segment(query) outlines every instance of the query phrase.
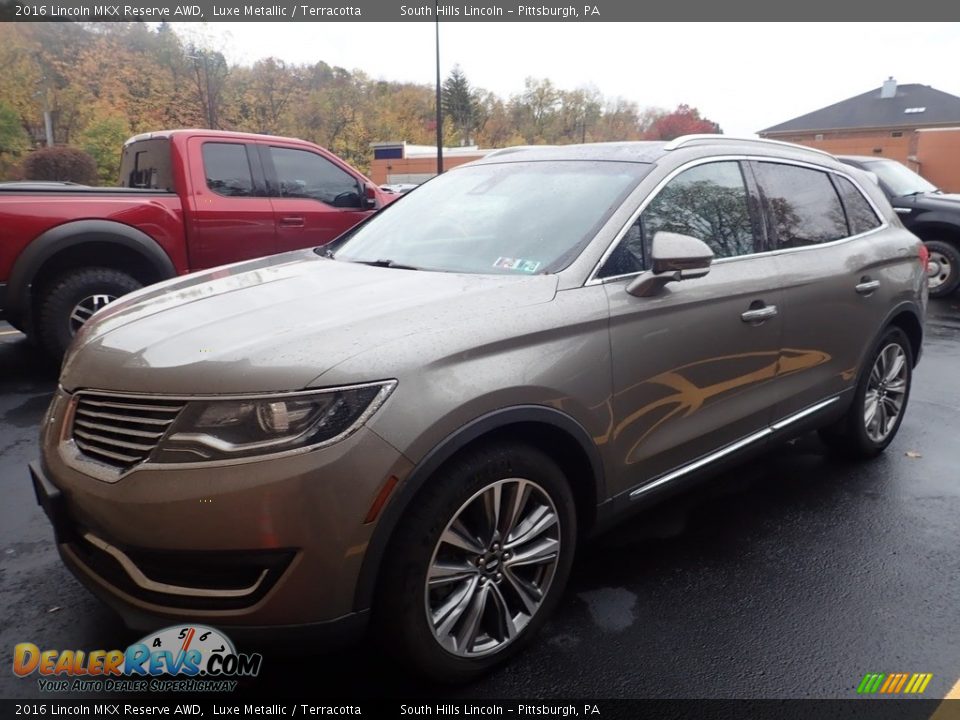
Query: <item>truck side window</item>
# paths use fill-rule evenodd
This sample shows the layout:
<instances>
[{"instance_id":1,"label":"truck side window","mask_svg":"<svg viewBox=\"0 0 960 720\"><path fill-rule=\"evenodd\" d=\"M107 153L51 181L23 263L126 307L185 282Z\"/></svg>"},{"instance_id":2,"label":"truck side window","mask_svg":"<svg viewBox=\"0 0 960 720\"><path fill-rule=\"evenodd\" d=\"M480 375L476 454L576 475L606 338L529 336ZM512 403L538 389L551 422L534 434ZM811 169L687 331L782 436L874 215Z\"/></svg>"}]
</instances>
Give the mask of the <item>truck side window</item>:
<instances>
[{"instance_id":1,"label":"truck side window","mask_svg":"<svg viewBox=\"0 0 960 720\"><path fill-rule=\"evenodd\" d=\"M245 145L236 143L218 143L209 142L202 145L202 152L207 186L217 194L234 197L238 196L242 197L254 195L254 183Z\"/></svg>"},{"instance_id":2,"label":"truck side window","mask_svg":"<svg viewBox=\"0 0 960 720\"><path fill-rule=\"evenodd\" d=\"M311 198L336 207L347 208L360 208L362 204L359 184L357 179L320 155L308 151L270 146L270 152L279 185L279 196L290 198Z\"/></svg>"}]
</instances>

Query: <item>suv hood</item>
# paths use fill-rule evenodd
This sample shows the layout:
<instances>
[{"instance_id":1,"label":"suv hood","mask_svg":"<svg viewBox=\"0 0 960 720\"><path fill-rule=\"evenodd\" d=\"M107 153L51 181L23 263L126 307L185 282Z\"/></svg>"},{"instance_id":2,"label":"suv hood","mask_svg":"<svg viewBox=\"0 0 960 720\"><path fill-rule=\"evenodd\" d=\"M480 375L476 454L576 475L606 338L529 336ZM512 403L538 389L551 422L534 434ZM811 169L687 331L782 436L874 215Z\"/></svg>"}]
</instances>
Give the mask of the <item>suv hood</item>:
<instances>
[{"instance_id":1,"label":"suv hood","mask_svg":"<svg viewBox=\"0 0 960 720\"><path fill-rule=\"evenodd\" d=\"M203 394L267 392L302 389L327 370L369 349L426 332L434 336L438 327L461 327L472 317L483 316L488 323L500 312L506 317L520 307L548 302L556 295L556 275L523 276L476 275L381 268L323 258L308 250L227 266L154 285L110 304L81 329L68 353L61 374L61 384L68 392L84 388L158 394ZM387 378L357 377L356 383Z\"/></svg>"},{"instance_id":2,"label":"suv hood","mask_svg":"<svg viewBox=\"0 0 960 720\"><path fill-rule=\"evenodd\" d=\"M914 206L929 210L941 209L955 212L960 210L960 194L932 193L924 193L926 194L906 197L896 198L898 206Z\"/></svg>"}]
</instances>

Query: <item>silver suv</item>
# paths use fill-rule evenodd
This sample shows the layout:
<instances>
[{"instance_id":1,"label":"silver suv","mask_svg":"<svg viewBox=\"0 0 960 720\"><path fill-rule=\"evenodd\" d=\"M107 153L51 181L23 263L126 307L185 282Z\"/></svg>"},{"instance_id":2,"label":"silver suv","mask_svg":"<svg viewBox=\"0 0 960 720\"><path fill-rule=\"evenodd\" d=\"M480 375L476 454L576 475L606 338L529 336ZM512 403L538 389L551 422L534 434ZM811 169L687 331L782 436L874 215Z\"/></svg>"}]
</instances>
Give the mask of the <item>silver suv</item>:
<instances>
[{"instance_id":1,"label":"silver suv","mask_svg":"<svg viewBox=\"0 0 960 720\"><path fill-rule=\"evenodd\" d=\"M62 367L61 383L42 428L42 460L30 466L38 497L53 521L61 557L78 578L139 630L200 619L241 635L242 630L347 637L367 626L412 667L444 680L464 680L504 660L535 636L562 594L578 543L663 494L791 436L817 427L829 446L863 459L881 452L894 438L906 410L912 371L920 353L926 300L925 251L868 176L818 151L766 141L692 135L670 142L620 143L502 151L437 177L328 246L215 269L146 288L107 307L81 329Z\"/></svg>"}]
</instances>

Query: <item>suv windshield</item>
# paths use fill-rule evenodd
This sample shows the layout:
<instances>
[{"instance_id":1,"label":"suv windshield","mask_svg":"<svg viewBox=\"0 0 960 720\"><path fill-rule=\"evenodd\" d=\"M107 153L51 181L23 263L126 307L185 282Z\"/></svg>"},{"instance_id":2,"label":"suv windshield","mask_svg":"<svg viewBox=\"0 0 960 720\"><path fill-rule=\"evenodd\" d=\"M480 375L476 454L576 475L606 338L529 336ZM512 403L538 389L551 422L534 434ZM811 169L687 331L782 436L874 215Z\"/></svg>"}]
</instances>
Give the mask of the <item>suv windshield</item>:
<instances>
[{"instance_id":1,"label":"suv windshield","mask_svg":"<svg viewBox=\"0 0 960 720\"><path fill-rule=\"evenodd\" d=\"M651 167L647 164L624 162L565 161L534 161L470 166L438 176L383 211L336 243L332 258L378 265L455 272L509 274L528 274L558 271L570 263Z\"/></svg>"},{"instance_id":2,"label":"suv windshield","mask_svg":"<svg viewBox=\"0 0 960 720\"><path fill-rule=\"evenodd\" d=\"M939 192L938 188L917 174L898 162L889 160L879 160L864 163L866 169L874 173L887 185L894 196L900 197L922 193L932 193Z\"/></svg>"}]
</instances>

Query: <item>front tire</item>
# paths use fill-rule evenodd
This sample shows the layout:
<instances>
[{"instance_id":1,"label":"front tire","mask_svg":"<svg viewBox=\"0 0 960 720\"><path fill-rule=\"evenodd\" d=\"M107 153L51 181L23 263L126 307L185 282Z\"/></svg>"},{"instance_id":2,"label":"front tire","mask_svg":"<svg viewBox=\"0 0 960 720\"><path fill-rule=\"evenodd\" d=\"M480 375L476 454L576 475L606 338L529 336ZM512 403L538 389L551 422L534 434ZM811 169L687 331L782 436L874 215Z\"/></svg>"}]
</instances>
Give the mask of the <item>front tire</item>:
<instances>
[{"instance_id":1,"label":"front tire","mask_svg":"<svg viewBox=\"0 0 960 720\"><path fill-rule=\"evenodd\" d=\"M434 476L396 532L377 593L376 625L388 649L420 674L444 682L464 682L503 662L529 642L555 608L570 574L576 542L576 515L573 497L565 475L553 460L538 449L514 442L476 447L453 460Z\"/></svg>"},{"instance_id":2,"label":"front tire","mask_svg":"<svg viewBox=\"0 0 960 720\"><path fill-rule=\"evenodd\" d=\"M119 297L142 287L140 282L127 273L109 268L89 267L69 271L60 276L42 290L39 298L35 333L42 348L55 359L62 358L76 331L97 310Z\"/></svg>"},{"instance_id":3,"label":"front tire","mask_svg":"<svg viewBox=\"0 0 960 720\"><path fill-rule=\"evenodd\" d=\"M905 333L899 327L891 327L886 331L867 357L866 365L861 370L852 405L845 416L834 425L820 430L821 439L833 450L852 459L869 459L881 453L890 443L898 431L907 407L911 385L914 360L912 347Z\"/></svg>"},{"instance_id":4,"label":"front tire","mask_svg":"<svg viewBox=\"0 0 960 720\"><path fill-rule=\"evenodd\" d=\"M936 298L945 297L953 293L960 284L960 252L955 245L940 241L926 241L925 244L930 254L928 265L928 284L929 296Z\"/></svg>"}]
</instances>

